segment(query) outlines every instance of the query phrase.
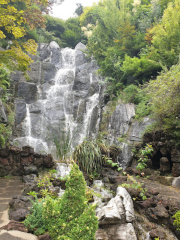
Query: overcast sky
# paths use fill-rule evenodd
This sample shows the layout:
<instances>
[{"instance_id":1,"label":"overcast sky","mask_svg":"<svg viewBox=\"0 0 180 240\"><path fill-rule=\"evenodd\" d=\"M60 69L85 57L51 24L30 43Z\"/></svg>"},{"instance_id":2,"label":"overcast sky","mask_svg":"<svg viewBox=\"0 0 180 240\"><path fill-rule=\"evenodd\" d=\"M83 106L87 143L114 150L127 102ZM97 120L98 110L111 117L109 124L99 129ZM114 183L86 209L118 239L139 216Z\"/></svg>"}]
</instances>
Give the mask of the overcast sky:
<instances>
[{"instance_id":1,"label":"overcast sky","mask_svg":"<svg viewBox=\"0 0 180 240\"><path fill-rule=\"evenodd\" d=\"M53 11L50 15L54 16L55 17L60 18L65 20L69 18L69 17L73 17L73 12L74 14L76 7L77 9L76 3L81 3L83 7L88 6L92 6L93 2L99 2L99 0L64 0L64 2L60 5L54 5L53 7Z\"/></svg>"}]
</instances>

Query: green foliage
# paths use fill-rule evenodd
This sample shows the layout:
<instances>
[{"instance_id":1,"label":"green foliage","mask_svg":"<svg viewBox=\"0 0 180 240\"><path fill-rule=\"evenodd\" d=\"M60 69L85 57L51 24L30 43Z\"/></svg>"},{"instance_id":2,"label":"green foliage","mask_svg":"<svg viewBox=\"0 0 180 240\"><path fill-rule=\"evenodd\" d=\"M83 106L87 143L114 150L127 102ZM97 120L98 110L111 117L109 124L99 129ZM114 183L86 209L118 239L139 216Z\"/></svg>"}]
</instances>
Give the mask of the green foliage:
<instances>
[{"instance_id":1,"label":"green foliage","mask_svg":"<svg viewBox=\"0 0 180 240\"><path fill-rule=\"evenodd\" d=\"M144 56L144 57L139 58L135 57L131 58L131 57L126 55L122 65L121 70L125 75L126 78L128 78L132 76L134 79L134 81L141 84L153 77L157 76L157 74L162 68L160 64L152 60L151 60Z\"/></svg>"},{"instance_id":2,"label":"green foliage","mask_svg":"<svg viewBox=\"0 0 180 240\"><path fill-rule=\"evenodd\" d=\"M153 150L152 145L147 144L144 149L142 149L141 148L139 157L138 162L138 164L136 168L138 170L141 172L147 167L146 163L148 160L148 156L152 156Z\"/></svg>"},{"instance_id":3,"label":"green foliage","mask_svg":"<svg viewBox=\"0 0 180 240\"><path fill-rule=\"evenodd\" d=\"M92 173L94 170L98 172L102 166L103 162L103 160L100 147L96 140L84 140L81 144L76 147L73 153L73 158L80 168L88 173Z\"/></svg>"},{"instance_id":4,"label":"green foliage","mask_svg":"<svg viewBox=\"0 0 180 240\"><path fill-rule=\"evenodd\" d=\"M122 169L123 168L119 167L118 163L114 163L111 159L106 160L106 162L112 167L117 167L117 171L121 171Z\"/></svg>"},{"instance_id":5,"label":"green foliage","mask_svg":"<svg viewBox=\"0 0 180 240\"><path fill-rule=\"evenodd\" d=\"M58 196L52 192L51 189L53 187L52 180L54 180L55 175L54 174L58 172L55 170L50 170L49 172L39 175L39 177L37 179L37 186L42 188L44 189L41 189L40 193L41 193L43 197L50 196L53 198L55 198ZM29 195L30 195L30 192L32 196L36 193L32 193L30 191Z\"/></svg>"},{"instance_id":6,"label":"green foliage","mask_svg":"<svg viewBox=\"0 0 180 240\"><path fill-rule=\"evenodd\" d=\"M45 16L46 20L46 31L51 32L53 33L55 37L60 38L63 33L64 33L65 29L65 24L64 20L57 18L47 15Z\"/></svg>"},{"instance_id":7,"label":"green foliage","mask_svg":"<svg viewBox=\"0 0 180 240\"><path fill-rule=\"evenodd\" d=\"M48 128L50 135L49 139L53 142L56 148L56 155L57 159L61 162L66 162L68 156L70 156L71 152L71 148L72 142L75 136L75 132L73 136L71 136L70 128L68 129L63 128L62 124L59 124L59 128L55 129L53 129L50 125Z\"/></svg>"},{"instance_id":8,"label":"green foliage","mask_svg":"<svg viewBox=\"0 0 180 240\"><path fill-rule=\"evenodd\" d=\"M180 34L179 36L180 28L180 2L177 0L173 1L175 2L170 2L168 5L167 9L165 9L161 20L159 24L155 25L151 30L150 32L152 35L152 45L150 53L150 58L155 60L156 61L161 61L163 65L165 65L169 67L178 62L179 56L180 50L179 52L179 48Z\"/></svg>"},{"instance_id":9,"label":"green foliage","mask_svg":"<svg viewBox=\"0 0 180 240\"><path fill-rule=\"evenodd\" d=\"M63 34L61 36L61 40L64 42L65 46L73 48L80 42L82 42L84 44L88 43L87 42L87 38L82 34L81 25L80 27L80 22L79 18L70 18L65 21L65 30Z\"/></svg>"},{"instance_id":10,"label":"green foliage","mask_svg":"<svg viewBox=\"0 0 180 240\"><path fill-rule=\"evenodd\" d=\"M176 226L177 230L180 230L180 211L177 211L175 215L172 217L175 219L173 223L174 226Z\"/></svg>"},{"instance_id":11,"label":"green foliage","mask_svg":"<svg viewBox=\"0 0 180 240\"><path fill-rule=\"evenodd\" d=\"M133 177L134 176L131 176L127 174L128 178L127 180L133 182L129 184L127 183L122 184L121 186L127 188L132 188L136 189L136 196L132 199L135 200L133 201L138 200L138 195L143 199L141 200L145 200L147 199L146 194L147 190L145 187L144 189L141 183L136 181Z\"/></svg>"},{"instance_id":12,"label":"green foliage","mask_svg":"<svg viewBox=\"0 0 180 240\"><path fill-rule=\"evenodd\" d=\"M159 128L170 134L175 139L180 140L179 110L180 106L179 90L180 84L180 65L178 64L173 66L172 66L170 70L165 72L163 72L158 76L156 80L150 82L147 89L149 98L151 103L153 112L152 115L153 117L156 121Z\"/></svg>"},{"instance_id":13,"label":"green foliage","mask_svg":"<svg viewBox=\"0 0 180 240\"><path fill-rule=\"evenodd\" d=\"M12 128L14 124L14 113L12 109L6 104L4 102L4 104L6 108L6 112L8 120L8 123L4 124L6 123L0 123L0 148L1 148L8 144L8 141L12 133Z\"/></svg>"},{"instance_id":14,"label":"green foliage","mask_svg":"<svg viewBox=\"0 0 180 240\"><path fill-rule=\"evenodd\" d=\"M137 86L132 84L124 88L124 90L119 94L118 98L122 99L125 103L132 103L136 104L135 114L136 112L135 119L136 119L140 121L144 117L151 114L152 110L152 106L153 105L149 104L149 99L147 95L147 91L145 87L141 86Z\"/></svg>"},{"instance_id":15,"label":"green foliage","mask_svg":"<svg viewBox=\"0 0 180 240\"><path fill-rule=\"evenodd\" d=\"M5 93L6 91L10 85L10 79L8 70L2 66L0 66L0 88L3 88L4 90Z\"/></svg>"},{"instance_id":16,"label":"green foliage","mask_svg":"<svg viewBox=\"0 0 180 240\"><path fill-rule=\"evenodd\" d=\"M44 210L43 215L46 221L46 225L50 234L50 235L53 240L60 239L70 239L74 240L79 239L95 240L95 233L98 227L98 221L94 210L95 206L93 205L88 206L85 196L86 184L84 178L82 174L79 170L77 165L73 164L70 174L66 183L66 190L62 198L63 199L58 199L54 200L48 197L44 204Z\"/></svg>"},{"instance_id":17,"label":"green foliage","mask_svg":"<svg viewBox=\"0 0 180 240\"><path fill-rule=\"evenodd\" d=\"M43 205L45 201L44 199L37 199L37 197L36 196L35 201L33 201L30 199L33 204L31 210L31 212L27 217L24 222L24 224L28 229L29 231L33 232L37 235L39 235L44 234L47 229L46 224L45 226L45 221L43 217Z\"/></svg>"}]
</instances>

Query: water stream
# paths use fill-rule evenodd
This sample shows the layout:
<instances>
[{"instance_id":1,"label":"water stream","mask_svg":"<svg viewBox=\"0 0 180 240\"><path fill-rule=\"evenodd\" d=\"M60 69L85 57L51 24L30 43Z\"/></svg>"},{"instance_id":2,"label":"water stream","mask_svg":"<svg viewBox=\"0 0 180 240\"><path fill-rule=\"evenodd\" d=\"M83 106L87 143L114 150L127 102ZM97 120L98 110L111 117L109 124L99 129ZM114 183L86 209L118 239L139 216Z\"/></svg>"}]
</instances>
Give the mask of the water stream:
<instances>
[{"instance_id":1,"label":"water stream","mask_svg":"<svg viewBox=\"0 0 180 240\"><path fill-rule=\"evenodd\" d=\"M14 142L20 147L26 145L30 145L34 148L36 152L53 153L55 152L55 147L51 139L52 138L51 134L59 134L60 139L63 131L64 131L70 134L70 138L73 139L71 146L72 149L78 144L82 142L87 136L92 136L96 134L98 129L100 111L99 102L99 95L100 97L99 89L93 90L93 93L89 94L89 89L92 88L94 82L98 82L97 75L94 80L93 72L88 73L84 76L82 76L78 83L76 73L76 50L66 48L61 50L61 63L55 65L61 66L56 72L55 77L48 83L40 84L41 82L42 62L40 66L37 86L38 90L38 98L37 102L26 105L26 117L22 124L22 130L23 128L22 136L15 139ZM81 88L87 83L86 89L81 89ZM80 89L76 89L78 84L80 85Z\"/></svg>"}]
</instances>

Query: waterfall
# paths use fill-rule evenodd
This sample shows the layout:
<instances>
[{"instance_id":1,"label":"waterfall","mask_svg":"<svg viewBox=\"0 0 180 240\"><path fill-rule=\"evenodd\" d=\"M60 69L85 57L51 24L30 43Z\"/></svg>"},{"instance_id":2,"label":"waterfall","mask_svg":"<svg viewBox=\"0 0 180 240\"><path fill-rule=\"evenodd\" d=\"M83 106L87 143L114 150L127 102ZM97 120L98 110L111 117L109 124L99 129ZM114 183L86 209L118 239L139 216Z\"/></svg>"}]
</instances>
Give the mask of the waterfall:
<instances>
[{"instance_id":1,"label":"waterfall","mask_svg":"<svg viewBox=\"0 0 180 240\"><path fill-rule=\"evenodd\" d=\"M86 137L96 135L98 128L100 111L99 100L100 96L99 89L99 78L93 73L97 70L92 63L84 63L83 61L87 62L83 53L75 49L67 48L60 50L60 54L59 63L55 63L56 73L52 79L48 79L46 83L42 83L43 69L43 63L40 62L37 85L38 91L38 98L36 102L26 104L26 118L21 124L23 129L20 137L13 140L21 147L24 145L30 145L34 148L36 152L41 152L52 153L55 151L55 147L53 143L49 129L51 129L52 134L61 135L64 130L70 136L71 148L73 149L76 145L81 143ZM53 50L50 55L50 62L53 58Z\"/></svg>"}]
</instances>

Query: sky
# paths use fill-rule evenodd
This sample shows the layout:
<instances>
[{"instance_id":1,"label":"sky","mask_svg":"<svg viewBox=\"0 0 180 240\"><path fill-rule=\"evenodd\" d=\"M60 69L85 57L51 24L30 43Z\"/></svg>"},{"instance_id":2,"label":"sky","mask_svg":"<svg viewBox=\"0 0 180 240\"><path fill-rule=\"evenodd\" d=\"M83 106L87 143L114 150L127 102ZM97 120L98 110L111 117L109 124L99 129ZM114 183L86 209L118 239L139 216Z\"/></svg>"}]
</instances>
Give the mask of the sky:
<instances>
[{"instance_id":1,"label":"sky","mask_svg":"<svg viewBox=\"0 0 180 240\"><path fill-rule=\"evenodd\" d=\"M60 18L65 20L69 18L69 17L73 17L73 13L74 13L77 7L76 3L81 3L83 7L88 6L92 6L93 2L99 2L99 0L64 0L64 2L60 5L54 5L52 11L53 12L49 15L52 15L54 17Z\"/></svg>"}]
</instances>

